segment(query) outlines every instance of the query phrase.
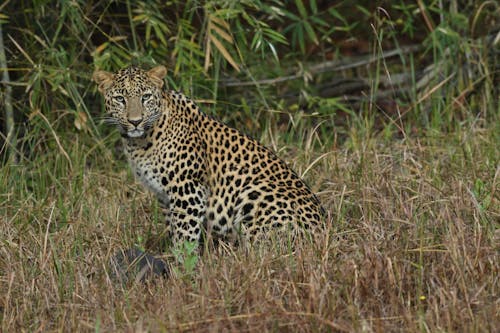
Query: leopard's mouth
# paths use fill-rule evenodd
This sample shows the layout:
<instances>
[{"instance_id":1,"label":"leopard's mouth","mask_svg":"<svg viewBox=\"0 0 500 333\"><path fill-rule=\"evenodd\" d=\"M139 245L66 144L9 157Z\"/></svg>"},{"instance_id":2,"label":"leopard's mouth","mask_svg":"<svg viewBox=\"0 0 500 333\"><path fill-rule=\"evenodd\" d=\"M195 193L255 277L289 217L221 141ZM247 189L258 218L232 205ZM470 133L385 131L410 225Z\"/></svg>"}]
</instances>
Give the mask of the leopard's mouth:
<instances>
[{"instance_id":1,"label":"leopard's mouth","mask_svg":"<svg viewBox=\"0 0 500 333\"><path fill-rule=\"evenodd\" d=\"M124 126L119 126L118 128L122 138L140 138L144 137L146 132L144 129L140 128L132 128Z\"/></svg>"},{"instance_id":2,"label":"leopard's mouth","mask_svg":"<svg viewBox=\"0 0 500 333\"><path fill-rule=\"evenodd\" d=\"M144 138L147 134L151 132L153 126L158 117L153 117L139 124L130 124L128 123L124 124L120 123L118 127L122 137L125 138Z\"/></svg>"},{"instance_id":3,"label":"leopard's mouth","mask_svg":"<svg viewBox=\"0 0 500 333\"><path fill-rule=\"evenodd\" d=\"M141 129L139 129L135 128L137 129L128 130L127 132L127 136L130 138L136 138L143 137L145 132Z\"/></svg>"}]
</instances>

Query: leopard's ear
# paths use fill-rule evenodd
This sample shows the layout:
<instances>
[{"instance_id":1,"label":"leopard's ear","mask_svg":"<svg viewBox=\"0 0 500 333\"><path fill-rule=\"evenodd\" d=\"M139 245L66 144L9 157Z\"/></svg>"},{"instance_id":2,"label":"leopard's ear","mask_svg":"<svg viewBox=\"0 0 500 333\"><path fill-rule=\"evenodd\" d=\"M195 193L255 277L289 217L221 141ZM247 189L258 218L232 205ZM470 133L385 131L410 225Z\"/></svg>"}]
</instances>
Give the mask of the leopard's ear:
<instances>
[{"instance_id":1,"label":"leopard's ear","mask_svg":"<svg viewBox=\"0 0 500 333\"><path fill-rule=\"evenodd\" d=\"M147 74L152 80L157 87L160 88L162 87L164 82L163 80L167 73L167 69L164 65L160 65L153 68L147 72Z\"/></svg>"},{"instance_id":2,"label":"leopard's ear","mask_svg":"<svg viewBox=\"0 0 500 333\"><path fill-rule=\"evenodd\" d=\"M103 93L112 85L113 79L113 74L109 72L98 70L97 70L93 73L92 77L93 81L98 85L98 90L102 93Z\"/></svg>"}]
</instances>

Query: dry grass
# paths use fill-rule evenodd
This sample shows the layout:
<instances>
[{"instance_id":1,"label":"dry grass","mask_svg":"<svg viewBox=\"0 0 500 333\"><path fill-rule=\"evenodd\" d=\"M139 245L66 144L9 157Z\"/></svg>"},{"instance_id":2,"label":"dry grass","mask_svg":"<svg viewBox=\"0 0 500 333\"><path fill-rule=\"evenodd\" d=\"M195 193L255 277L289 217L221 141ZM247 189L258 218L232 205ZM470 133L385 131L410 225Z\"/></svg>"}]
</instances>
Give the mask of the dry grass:
<instances>
[{"instance_id":1,"label":"dry grass","mask_svg":"<svg viewBox=\"0 0 500 333\"><path fill-rule=\"evenodd\" d=\"M195 272L148 284L117 285L110 281L104 270L111 255L119 248L126 248L161 233L161 225L156 221L149 195L132 183L130 176L119 166L101 167L111 163L90 164L73 156L79 152L69 152L73 160L73 170L48 181L43 191L30 188L29 182L52 174L50 162L40 173L34 167L6 167L2 170L0 266L0 330L4 332L23 331L169 331L235 332L246 331L433 332L442 331L491 332L500 330L499 258L500 172L495 130L479 130L438 138L408 139L405 143L366 139L348 149L336 149L308 172L307 178L317 189L321 186L321 198L330 213L329 230L316 244L302 243L294 254L263 247L247 253L240 249L226 249L204 255ZM298 169L305 170L313 158L299 156L296 162ZM55 151L53 164L64 163ZM76 143L72 150L85 150Z\"/></svg>"}]
</instances>

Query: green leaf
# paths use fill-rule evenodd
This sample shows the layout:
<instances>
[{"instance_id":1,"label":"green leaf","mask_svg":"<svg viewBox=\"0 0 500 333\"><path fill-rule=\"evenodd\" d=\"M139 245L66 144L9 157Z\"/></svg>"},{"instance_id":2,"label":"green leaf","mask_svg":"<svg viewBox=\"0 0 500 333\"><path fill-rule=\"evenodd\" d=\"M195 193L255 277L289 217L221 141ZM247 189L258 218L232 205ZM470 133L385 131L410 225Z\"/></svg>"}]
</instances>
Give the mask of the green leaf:
<instances>
[{"instance_id":1,"label":"green leaf","mask_svg":"<svg viewBox=\"0 0 500 333\"><path fill-rule=\"evenodd\" d=\"M251 45L251 49L253 49L257 50L261 44L262 40L262 33L260 30L256 32L252 40Z\"/></svg>"},{"instance_id":2,"label":"green leaf","mask_svg":"<svg viewBox=\"0 0 500 333\"><path fill-rule=\"evenodd\" d=\"M153 28L156 34L156 35L161 41L163 45L167 45L167 42L162 30L160 28L158 25L153 25Z\"/></svg>"},{"instance_id":3,"label":"green leaf","mask_svg":"<svg viewBox=\"0 0 500 333\"><path fill-rule=\"evenodd\" d=\"M371 14L367 9L360 5L356 5L356 8L360 11L366 16L368 17L372 15Z\"/></svg>"},{"instance_id":4,"label":"green leaf","mask_svg":"<svg viewBox=\"0 0 500 333\"><path fill-rule=\"evenodd\" d=\"M318 17L313 16L312 18L311 16L311 21L317 24L325 27L329 27L331 25L327 23L327 22L322 19Z\"/></svg>"},{"instance_id":5,"label":"green leaf","mask_svg":"<svg viewBox=\"0 0 500 333\"><path fill-rule=\"evenodd\" d=\"M296 6L302 18L304 18L304 19L308 17L308 15L304 5L302 2L302 0L295 0Z\"/></svg>"},{"instance_id":6,"label":"green leaf","mask_svg":"<svg viewBox=\"0 0 500 333\"><path fill-rule=\"evenodd\" d=\"M271 50L272 53L275 59L275 60L279 62L279 58L276 50L273 44L269 42L267 42L270 50Z\"/></svg>"},{"instance_id":7,"label":"green leaf","mask_svg":"<svg viewBox=\"0 0 500 333\"><path fill-rule=\"evenodd\" d=\"M310 7L313 14L317 14L318 10L317 9L317 5L315 0L310 0Z\"/></svg>"},{"instance_id":8,"label":"green leaf","mask_svg":"<svg viewBox=\"0 0 500 333\"><path fill-rule=\"evenodd\" d=\"M341 15L337 10L333 8L329 8L328 10L329 14L335 18L336 18L342 22L343 24L348 25L348 23L344 16Z\"/></svg>"},{"instance_id":9,"label":"green leaf","mask_svg":"<svg viewBox=\"0 0 500 333\"><path fill-rule=\"evenodd\" d=\"M303 21L304 27L309 38L311 40L316 44L318 44L319 43L315 33L312 27L308 21Z\"/></svg>"},{"instance_id":10,"label":"green leaf","mask_svg":"<svg viewBox=\"0 0 500 333\"><path fill-rule=\"evenodd\" d=\"M300 21L301 19L301 18L290 12L283 9L283 11L285 15L285 16L294 21Z\"/></svg>"},{"instance_id":11,"label":"green leaf","mask_svg":"<svg viewBox=\"0 0 500 333\"><path fill-rule=\"evenodd\" d=\"M304 34L303 30L302 25L297 25L297 29L294 32L296 36L296 40L298 41L302 53L305 53L305 47Z\"/></svg>"},{"instance_id":12,"label":"green leaf","mask_svg":"<svg viewBox=\"0 0 500 333\"><path fill-rule=\"evenodd\" d=\"M269 38L276 42L284 44L288 44L288 42L285 36L284 36L280 33L274 30L265 28L264 30L263 28L264 35Z\"/></svg>"}]
</instances>

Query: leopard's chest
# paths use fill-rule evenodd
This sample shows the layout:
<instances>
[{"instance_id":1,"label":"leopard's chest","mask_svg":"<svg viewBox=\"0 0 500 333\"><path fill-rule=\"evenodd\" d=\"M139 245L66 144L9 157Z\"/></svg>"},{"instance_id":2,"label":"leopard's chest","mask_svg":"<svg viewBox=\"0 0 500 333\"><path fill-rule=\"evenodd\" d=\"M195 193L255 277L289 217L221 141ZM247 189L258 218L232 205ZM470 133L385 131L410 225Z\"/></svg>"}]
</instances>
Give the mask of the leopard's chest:
<instances>
[{"instance_id":1,"label":"leopard's chest","mask_svg":"<svg viewBox=\"0 0 500 333\"><path fill-rule=\"evenodd\" d=\"M147 188L157 196L160 201L168 202L168 181L164 174L165 170L165 161L160 160L160 153L151 148L151 151L136 150L128 148L126 154L131 168L136 178Z\"/></svg>"}]
</instances>

